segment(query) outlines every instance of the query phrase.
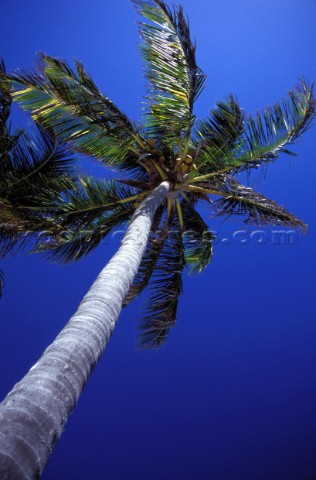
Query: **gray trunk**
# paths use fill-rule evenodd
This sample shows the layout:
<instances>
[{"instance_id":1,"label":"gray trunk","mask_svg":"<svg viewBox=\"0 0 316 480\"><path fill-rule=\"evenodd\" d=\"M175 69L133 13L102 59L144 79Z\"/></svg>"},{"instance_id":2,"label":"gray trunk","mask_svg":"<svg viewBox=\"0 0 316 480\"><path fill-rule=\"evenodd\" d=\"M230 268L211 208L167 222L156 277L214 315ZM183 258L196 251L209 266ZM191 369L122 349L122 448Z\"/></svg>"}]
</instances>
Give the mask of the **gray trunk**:
<instances>
[{"instance_id":1,"label":"gray trunk","mask_svg":"<svg viewBox=\"0 0 316 480\"><path fill-rule=\"evenodd\" d=\"M139 267L146 245L154 213L165 197L169 189L169 182L163 182L141 204L137 209L120 247L118 251L101 272L82 301L77 311L53 343L49 346L40 359L14 388L0 405L0 480L38 479L54 447L61 434L68 417L72 411L93 369L103 353L113 331L124 300Z\"/></svg>"}]
</instances>

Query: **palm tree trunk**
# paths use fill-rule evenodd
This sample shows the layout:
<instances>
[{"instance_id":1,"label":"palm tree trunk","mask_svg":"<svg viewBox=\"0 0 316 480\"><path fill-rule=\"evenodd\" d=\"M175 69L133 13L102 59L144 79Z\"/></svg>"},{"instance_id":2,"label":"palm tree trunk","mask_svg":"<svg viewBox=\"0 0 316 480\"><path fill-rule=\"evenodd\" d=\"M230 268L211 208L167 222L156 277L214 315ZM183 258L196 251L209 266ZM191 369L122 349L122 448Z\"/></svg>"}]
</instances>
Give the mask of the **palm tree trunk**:
<instances>
[{"instance_id":1,"label":"palm tree trunk","mask_svg":"<svg viewBox=\"0 0 316 480\"><path fill-rule=\"evenodd\" d=\"M119 250L101 272L82 301L77 311L55 340L47 349L39 360L13 389L0 405L0 480L38 479L52 451L63 430L64 426L78 399L93 369L103 353L113 331L124 300L138 270L147 242L154 213L169 191L169 182L162 182L137 208Z\"/></svg>"}]
</instances>

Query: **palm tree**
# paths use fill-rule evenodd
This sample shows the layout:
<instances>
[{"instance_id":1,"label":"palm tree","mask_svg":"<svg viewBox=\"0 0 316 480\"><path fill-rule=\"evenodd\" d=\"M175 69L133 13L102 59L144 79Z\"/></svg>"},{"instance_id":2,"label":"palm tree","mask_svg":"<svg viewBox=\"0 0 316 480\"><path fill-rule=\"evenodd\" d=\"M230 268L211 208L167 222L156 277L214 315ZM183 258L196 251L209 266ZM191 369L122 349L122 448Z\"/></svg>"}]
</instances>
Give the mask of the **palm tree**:
<instances>
[{"instance_id":1,"label":"palm tree","mask_svg":"<svg viewBox=\"0 0 316 480\"><path fill-rule=\"evenodd\" d=\"M233 175L275 160L280 153L289 153L287 145L294 142L308 128L315 113L313 89L302 80L283 101L254 116L246 116L233 96L217 103L206 120L196 120L192 108L203 88L205 76L195 62L195 47L190 38L189 27L180 6L170 10L162 0L133 0L134 4L146 21L140 25L147 83L147 106L143 116L143 126L132 123L108 98L101 94L81 63L76 62L76 73L66 62L42 54L36 74L18 71L9 77L14 97L24 109L31 112L34 119L72 149L94 157L129 177L110 182L84 177L77 181L68 179L64 189L42 203L41 216L52 225L37 242L37 249L48 252L52 258L68 262L78 259L92 250L115 228L129 222L129 227L118 252L102 271L70 321L32 369L14 388L0 406L0 470L3 478L36 478L40 475L91 372L105 349L121 309L149 285L152 293L145 308L145 316L141 322L141 342L143 346L158 347L163 343L175 322L178 300L182 289L181 276L185 266L191 272L200 272L211 261L213 235L196 209L199 200L204 201L214 215L242 215L246 222L258 225L286 225L305 230L305 224L279 205L238 182Z\"/></svg>"}]
</instances>

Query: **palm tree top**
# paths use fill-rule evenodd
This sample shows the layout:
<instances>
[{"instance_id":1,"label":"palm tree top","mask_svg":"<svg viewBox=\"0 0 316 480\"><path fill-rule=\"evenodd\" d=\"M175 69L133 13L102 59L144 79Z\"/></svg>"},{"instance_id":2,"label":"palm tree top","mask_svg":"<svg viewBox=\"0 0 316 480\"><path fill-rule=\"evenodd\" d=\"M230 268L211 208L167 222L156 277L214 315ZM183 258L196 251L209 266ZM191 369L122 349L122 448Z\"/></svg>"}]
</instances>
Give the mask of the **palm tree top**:
<instances>
[{"instance_id":1,"label":"palm tree top","mask_svg":"<svg viewBox=\"0 0 316 480\"><path fill-rule=\"evenodd\" d=\"M313 87L301 79L285 99L252 116L246 115L232 94L216 104L204 120L197 119L194 114L194 105L205 84L205 75L196 63L195 44L191 39L189 25L180 6L168 7L163 0L131 0L143 19L139 24L141 40L140 50L145 65L146 87L146 99L141 126L131 121L113 102L101 93L80 62L76 60L76 72L66 62L42 53L35 72L16 71L7 77L13 90L12 97L40 124L73 150L94 157L106 165L116 169L123 178L110 182L83 176L78 180L68 179L63 188L56 191L56 200L52 203L51 198L43 203L42 215L57 219L56 227L41 238L40 250L48 250L51 257L66 262L80 258L98 245L112 229L129 221L138 203L143 199L160 183L166 180L170 182L170 193L156 213L145 255L134 283L126 299L126 304L134 298L149 284L152 292L145 308L145 317L141 323L143 332L142 341L147 346L160 346L175 321L178 299L182 289L181 275L185 265L190 272L200 272L211 261L213 235L195 207L199 200L206 202L214 216L229 216L240 213L246 222L258 225L286 225L306 231L306 225L285 209L252 189L242 185L233 177L239 172L252 169L275 160L282 153L292 154L288 149L309 127L315 115L315 102Z\"/></svg>"}]
</instances>

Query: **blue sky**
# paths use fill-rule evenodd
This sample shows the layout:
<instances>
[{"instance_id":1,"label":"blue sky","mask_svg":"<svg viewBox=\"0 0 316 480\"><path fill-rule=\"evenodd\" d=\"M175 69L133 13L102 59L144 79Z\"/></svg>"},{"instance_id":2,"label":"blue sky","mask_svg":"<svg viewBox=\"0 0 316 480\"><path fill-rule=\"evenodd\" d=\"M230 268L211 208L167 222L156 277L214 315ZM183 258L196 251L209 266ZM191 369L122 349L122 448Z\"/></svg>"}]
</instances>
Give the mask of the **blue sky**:
<instances>
[{"instance_id":1,"label":"blue sky","mask_svg":"<svg viewBox=\"0 0 316 480\"><path fill-rule=\"evenodd\" d=\"M248 180L259 191L276 200L310 225L308 235L298 237L294 245L277 245L270 229L265 230L268 241L262 246L251 240L245 245L232 240L233 231L246 228L241 222L223 223L210 218L206 208L202 210L211 228L232 241L217 243L212 264L199 276L185 276L177 323L165 347L154 352L136 350L136 327L146 293L122 313L107 351L91 378L43 476L43 480L127 479L180 480L308 480L316 477L316 400L315 247L315 145L316 131L314 127L293 147L299 158L282 157L263 172L255 171ZM197 44L197 61L208 75L206 88L197 105L196 114L203 117L217 100L233 92L246 112L252 113L284 96L302 74L310 82L316 79L315 51L316 47L316 4L314 0L220 0L183 0ZM139 118L144 85L141 62L137 50L138 37L136 25L137 16L128 0L80 2L2 0L0 40L0 51L9 69L17 67L32 68L36 50L64 58L70 62L75 58L81 59L101 90L133 119ZM64 267L49 263L46 259L21 253L0 263L6 274L6 285L0 305L0 391L2 398L32 365L70 317L97 274L118 246L117 240L103 245L79 263ZM93 161L81 163L91 174L108 176L107 172Z\"/></svg>"}]
</instances>

